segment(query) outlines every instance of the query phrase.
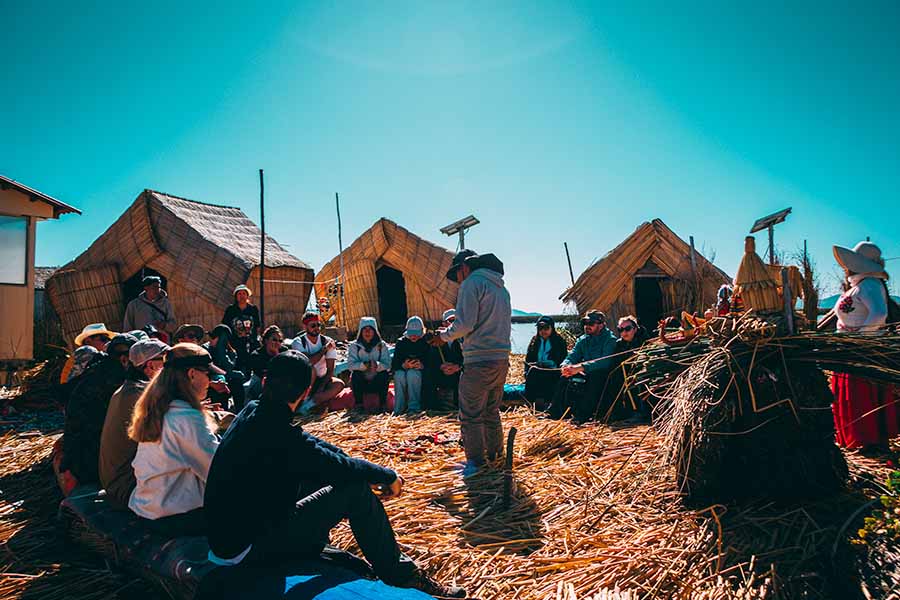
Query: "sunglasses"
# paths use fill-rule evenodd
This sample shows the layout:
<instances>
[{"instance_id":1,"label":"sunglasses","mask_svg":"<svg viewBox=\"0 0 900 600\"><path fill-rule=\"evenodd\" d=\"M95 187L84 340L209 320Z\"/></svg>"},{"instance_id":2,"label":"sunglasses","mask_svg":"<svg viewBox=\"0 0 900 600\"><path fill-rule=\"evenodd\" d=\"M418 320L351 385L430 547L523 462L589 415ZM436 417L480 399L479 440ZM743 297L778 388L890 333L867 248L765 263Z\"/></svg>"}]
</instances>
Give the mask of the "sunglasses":
<instances>
[{"instance_id":1,"label":"sunglasses","mask_svg":"<svg viewBox=\"0 0 900 600\"><path fill-rule=\"evenodd\" d=\"M582 323L584 327L590 327L603 325L605 323L598 321L583 321Z\"/></svg>"},{"instance_id":2,"label":"sunglasses","mask_svg":"<svg viewBox=\"0 0 900 600\"><path fill-rule=\"evenodd\" d=\"M631 325L629 325L622 327L618 327L618 331L621 332L627 332L631 331L635 329L635 327Z\"/></svg>"},{"instance_id":3,"label":"sunglasses","mask_svg":"<svg viewBox=\"0 0 900 600\"><path fill-rule=\"evenodd\" d=\"M194 333L186 333L181 336L184 339L191 339L195 340L200 338L198 335Z\"/></svg>"}]
</instances>

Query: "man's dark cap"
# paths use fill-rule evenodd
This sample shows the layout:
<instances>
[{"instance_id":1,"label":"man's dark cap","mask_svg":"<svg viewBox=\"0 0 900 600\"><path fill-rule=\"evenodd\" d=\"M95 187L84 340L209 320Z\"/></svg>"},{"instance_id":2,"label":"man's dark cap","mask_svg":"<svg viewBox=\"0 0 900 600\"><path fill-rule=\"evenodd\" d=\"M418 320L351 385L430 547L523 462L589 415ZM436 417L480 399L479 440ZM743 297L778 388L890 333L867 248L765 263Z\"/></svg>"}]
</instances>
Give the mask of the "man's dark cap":
<instances>
[{"instance_id":1,"label":"man's dark cap","mask_svg":"<svg viewBox=\"0 0 900 600\"><path fill-rule=\"evenodd\" d=\"M477 257L477 253L470 249L464 249L456 254L453 259L450 268L446 274L446 278L456 283L456 273L461 266L470 258Z\"/></svg>"},{"instance_id":2,"label":"man's dark cap","mask_svg":"<svg viewBox=\"0 0 900 600\"><path fill-rule=\"evenodd\" d=\"M222 337L226 339L230 339L232 334L231 328L225 324L219 324L211 330L208 334L210 338L215 339Z\"/></svg>"},{"instance_id":3,"label":"man's dark cap","mask_svg":"<svg viewBox=\"0 0 900 600\"><path fill-rule=\"evenodd\" d=\"M142 286L145 287L155 284L160 284L161 286L162 281L160 277L151 275L143 277L142 282Z\"/></svg>"},{"instance_id":4,"label":"man's dark cap","mask_svg":"<svg viewBox=\"0 0 900 600\"><path fill-rule=\"evenodd\" d=\"M583 316L581 320L582 324L595 323L606 323L607 319L606 315L602 311L596 310L590 310Z\"/></svg>"},{"instance_id":5,"label":"man's dark cap","mask_svg":"<svg viewBox=\"0 0 900 600\"><path fill-rule=\"evenodd\" d=\"M280 353L270 359L266 373L266 382L271 383L275 381L290 385L298 394L309 387L312 380L312 367L307 356L299 351L291 349Z\"/></svg>"},{"instance_id":6,"label":"man's dark cap","mask_svg":"<svg viewBox=\"0 0 900 600\"><path fill-rule=\"evenodd\" d=\"M136 337L127 333L121 333L113 337L107 344L107 354L127 354L132 345L134 345L138 341Z\"/></svg>"}]
</instances>

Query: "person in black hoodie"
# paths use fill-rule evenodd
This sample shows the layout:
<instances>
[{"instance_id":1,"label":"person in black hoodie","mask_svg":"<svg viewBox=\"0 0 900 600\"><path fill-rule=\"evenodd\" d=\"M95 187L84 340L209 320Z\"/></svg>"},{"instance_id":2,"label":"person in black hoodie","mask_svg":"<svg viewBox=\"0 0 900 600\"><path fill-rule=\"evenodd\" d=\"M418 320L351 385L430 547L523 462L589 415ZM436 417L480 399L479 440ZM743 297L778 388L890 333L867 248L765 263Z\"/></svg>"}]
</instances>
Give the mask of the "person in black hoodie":
<instances>
[{"instance_id":1,"label":"person in black hoodie","mask_svg":"<svg viewBox=\"0 0 900 600\"><path fill-rule=\"evenodd\" d=\"M608 379L599 405L597 417L602 421L615 421L624 419L649 421L650 415L649 405L640 398L629 396L624 388L625 380L622 364L633 355L633 351L639 348L647 341L648 335L635 316L629 315L619 318L617 330L619 335L616 341L614 355L611 361Z\"/></svg>"},{"instance_id":2,"label":"person in black hoodie","mask_svg":"<svg viewBox=\"0 0 900 600\"><path fill-rule=\"evenodd\" d=\"M392 470L361 459L351 458L338 448L304 431L301 426L292 424L294 409L309 396L312 379L312 368L307 357L298 351L288 350L270 359L260 401L249 402L227 431L216 451L207 478L204 501L208 524L209 560L222 567L242 564L271 566L298 558L317 557L327 543L330 530L346 517L360 548L378 577L390 585L415 588L436 596L465 598L465 590L445 587L425 575L414 562L400 553L392 528L376 490L385 498L398 497L402 491L403 479ZM254 507L237 519L233 518L235 506Z\"/></svg>"},{"instance_id":3,"label":"person in black hoodie","mask_svg":"<svg viewBox=\"0 0 900 600\"><path fill-rule=\"evenodd\" d=\"M394 374L395 388L395 402L393 412L394 416L422 410L422 391L429 389L426 380L426 365L429 353L429 346L424 337L425 333L424 321L416 315L408 319L404 335L396 342L391 367Z\"/></svg>"},{"instance_id":4,"label":"person in black hoodie","mask_svg":"<svg viewBox=\"0 0 900 600\"><path fill-rule=\"evenodd\" d=\"M546 410L553 398L561 373L557 370L568 353L567 344L555 329L555 324L552 318L548 316L541 316L536 323L537 332L530 342L527 348L524 367L526 376L525 391L526 398L533 403L538 410Z\"/></svg>"}]
</instances>

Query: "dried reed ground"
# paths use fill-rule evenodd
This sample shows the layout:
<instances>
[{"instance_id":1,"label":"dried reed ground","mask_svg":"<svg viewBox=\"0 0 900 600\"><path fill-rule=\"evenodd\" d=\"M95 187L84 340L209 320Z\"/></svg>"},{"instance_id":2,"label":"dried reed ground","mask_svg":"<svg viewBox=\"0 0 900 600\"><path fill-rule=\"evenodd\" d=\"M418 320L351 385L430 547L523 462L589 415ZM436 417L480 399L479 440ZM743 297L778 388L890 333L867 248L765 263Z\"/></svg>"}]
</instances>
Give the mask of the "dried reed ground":
<instances>
[{"instance_id":1,"label":"dried reed ground","mask_svg":"<svg viewBox=\"0 0 900 600\"><path fill-rule=\"evenodd\" d=\"M457 419L447 416L400 418L337 413L307 424L308 429L354 453L393 467L407 478L404 496L385 503L402 548L444 581L456 580L482 599L528 598L585 599L617 586L623 593L618 597L735 598L734 588L767 590L772 597L784 596L797 576L809 586L825 585L816 578L822 552L829 551L844 516L859 504L859 498L841 498L787 509L765 505L687 511L679 503L670 474L655 466L659 455L656 435L645 427L615 430L593 425L580 428L541 419L520 408L503 414L504 428L519 428L514 454L516 490L510 510L501 508L503 474L493 471L464 482L454 467L464 459L459 445L415 442L425 453L406 456L396 454L399 444L426 434L458 435ZM57 433L28 431L0 436L0 598L148 598L156 596L144 582L108 570L103 561L81 549L60 544L52 522L59 499L47 460ZM857 480L883 479L885 464L848 454ZM350 530L343 524L332 534L335 543L352 549ZM750 560L762 575L750 575Z\"/></svg>"}]
</instances>

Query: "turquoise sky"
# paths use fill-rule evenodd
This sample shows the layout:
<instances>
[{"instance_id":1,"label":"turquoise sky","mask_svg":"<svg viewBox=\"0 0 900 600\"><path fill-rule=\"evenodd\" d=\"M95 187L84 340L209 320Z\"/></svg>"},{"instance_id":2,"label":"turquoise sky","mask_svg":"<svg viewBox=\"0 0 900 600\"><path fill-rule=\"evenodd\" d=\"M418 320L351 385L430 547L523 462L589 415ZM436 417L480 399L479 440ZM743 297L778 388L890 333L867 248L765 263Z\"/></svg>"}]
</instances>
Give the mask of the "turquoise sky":
<instances>
[{"instance_id":1,"label":"turquoise sky","mask_svg":"<svg viewBox=\"0 0 900 600\"><path fill-rule=\"evenodd\" d=\"M900 2L684 3L656 3L412 2L218 3L214 10L185 2L117 3L0 2L3 17L0 172L81 208L84 213L39 227L37 262L46 265L66 263L89 245L146 188L240 208L258 220L258 168L266 169L268 231L316 269L337 254L334 191L341 193L345 244L383 215L438 243L454 247L438 228L472 212L483 221L467 237L468 246L503 258L515 307L556 312L568 278L562 243L568 240L576 275L648 219L659 217L685 239L690 236L730 274L738 265L745 235L755 218L791 205L795 212L775 233L780 249L793 254L807 238L827 292L837 287L831 244L851 245L870 235L889 258L900 257ZM900 259L887 265L900 277Z\"/></svg>"}]
</instances>

